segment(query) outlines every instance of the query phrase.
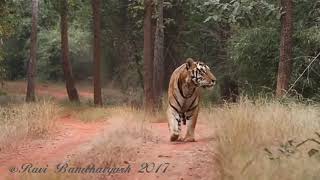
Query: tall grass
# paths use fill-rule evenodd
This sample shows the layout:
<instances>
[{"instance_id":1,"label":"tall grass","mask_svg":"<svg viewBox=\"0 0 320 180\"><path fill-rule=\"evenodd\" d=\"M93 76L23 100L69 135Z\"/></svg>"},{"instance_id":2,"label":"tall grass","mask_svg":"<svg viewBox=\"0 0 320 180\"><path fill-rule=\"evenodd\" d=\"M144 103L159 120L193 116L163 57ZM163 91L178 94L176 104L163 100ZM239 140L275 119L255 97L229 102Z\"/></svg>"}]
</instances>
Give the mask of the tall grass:
<instances>
[{"instance_id":1,"label":"tall grass","mask_svg":"<svg viewBox=\"0 0 320 180\"><path fill-rule=\"evenodd\" d=\"M311 142L304 145L296 149L296 145L308 138L320 138L315 135L314 132L320 131L320 119L319 108L315 106L306 106L302 104L290 103L285 105L278 102L267 102L261 101L251 102L248 100L242 100L239 104L229 105L222 107L206 109L204 113L211 123L217 136L216 155L221 163L221 166L224 179L229 180L267 180L274 179L285 180L320 179L319 169L320 155L309 157L307 152L313 148L319 148L320 146Z\"/></svg>"},{"instance_id":2,"label":"tall grass","mask_svg":"<svg viewBox=\"0 0 320 180\"><path fill-rule=\"evenodd\" d=\"M48 130L54 126L54 119L57 115L59 109L57 105L51 101L44 100L34 103L25 103L17 105L18 104L6 106L0 108L0 148L2 149L8 145L14 145L14 142L18 142L23 139L30 136L35 137L41 137L47 134Z\"/></svg>"}]
</instances>

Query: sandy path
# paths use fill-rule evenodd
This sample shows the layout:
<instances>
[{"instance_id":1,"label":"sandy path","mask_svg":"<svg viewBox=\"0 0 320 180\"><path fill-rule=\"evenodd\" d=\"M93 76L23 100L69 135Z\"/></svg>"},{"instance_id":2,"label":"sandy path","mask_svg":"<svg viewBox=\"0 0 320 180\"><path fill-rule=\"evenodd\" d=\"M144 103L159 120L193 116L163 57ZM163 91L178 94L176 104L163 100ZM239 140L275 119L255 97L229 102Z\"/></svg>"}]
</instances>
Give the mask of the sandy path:
<instances>
[{"instance_id":1,"label":"sandy path","mask_svg":"<svg viewBox=\"0 0 320 180\"><path fill-rule=\"evenodd\" d=\"M53 86L46 84L41 83L37 83L36 86L36 95L39 96L48 96L53 97L58 100L63 100L67 98L68 98L68 96L65 88L63 87L65 86L56 86L58 85ZM4 89L10 94L19 95L23 95L24 97L26 90L26 86L27 88L26 82L22 81L16 81L14 82L6 82L5 88ZM78 86L78 92L80 97L85 98L89 98L93 97L93 93L89 91L86 89L80 89Z\"/></svg>"},{"instance_id":2,"label":"sandy path","mask_svg":"<svg viewBox=\"0 0 320 180\"><path fill-rule=\"evenodd\" d=\"M67 98L68 98L68 96L66 90L64 89L60 90L62 89L57 88L54 90L50 89L48 86L42 85L40 85L36 87L36 92L38 95L47 96L51 96L59 100L63 100ZM93 97L93 93L89 92L79 91L79 96L82 97L88 98Z\"/></svg>"},{"instance_id":3,"label":"sandy path","mask_svg":"<svg viewBox=\"0 0 320 180\"><path fill-rule=\"evenodd\" d=\"M43 167L55 165L62 163L67 160L71 156L85 149L88 144L93 139L101 133L102 133L104 126L102 122L90 123L85 123L76 120L69 117L64 117L56 121L57 127L52 133L50 137L43 139L28 139L19 145L16 149L12 149L5 152L1 152L0 157L0 180L6 176L12 176L8 169L12 167L21 167L22 164L29 163Z\"/></svg>"},{"instance_id":4,"label":"sandy path","mask_svg":"<svg viewBox=\"0 0 320 180\"><path fill-rule=\"evenodd\" d=\"M120 174L109 178L111 179L128 180L194 180L192 179L201 180L213 180L218 178L217 168L213 166L214 163L209 150L214 140L212 133L208 131L205 125L200 124L197 128L199 133L197 136L197 142L187 143L172 143L168 141L167 123L154 123L151 128L155 134L157 141L153 141L147 142L140 147L140 152L134 162L129 162L132 168L129 174ZM5 179L8 177L18 179L16 173L10 173L8 169L12 167L21 167L22 164L31 163L35 166L42 167L53 167L60 163L65 162L74 155L87 150L91 147L90 143L99 136L104 133L106 129L113 126L105 122L91 123L84 123L68 117L64 117L57 121L58 127L55 132L53 137L43 140L28 140L19 146L14 150L4 152L0 154L0 180ZM152 171L149 174L144 168L143 173L138 173L144 163L148 163L148 170ZM162 164L157 173L154 171ZM152 169L152 163L156 166ZM164 172L165 166L167 168Z\"/></svg>"},{"instance_id":5,"label":"sandy path","mask_svg":"<svg viewBox=\"0 0 320 180\"><path fill-rule=\"evenodd\" d=\"M202 180L209 180L219 179L218 167L214 167L214 160L210 150L214 140L213 132L208 131L207 125L199 124L197 128L196 142L180 143L175 143L169 142L169 136L167 123L156 123L152 124L152 128L158 139L158 142L147 142L141 149L140 156L138 157L136 162L130 162L133 168L130 174L126 176L121 175L115 177L115 179L138 180ZM148 169L150 173L146 172L145 168L142 173L138 173L141 167L145 165L144 163L148 163ZM162 164L157 173L154 171ZM169 166L165 172L164 171L165 166ZM153 162L155 166L153 169Z\"/></svg>"}]
</instances>

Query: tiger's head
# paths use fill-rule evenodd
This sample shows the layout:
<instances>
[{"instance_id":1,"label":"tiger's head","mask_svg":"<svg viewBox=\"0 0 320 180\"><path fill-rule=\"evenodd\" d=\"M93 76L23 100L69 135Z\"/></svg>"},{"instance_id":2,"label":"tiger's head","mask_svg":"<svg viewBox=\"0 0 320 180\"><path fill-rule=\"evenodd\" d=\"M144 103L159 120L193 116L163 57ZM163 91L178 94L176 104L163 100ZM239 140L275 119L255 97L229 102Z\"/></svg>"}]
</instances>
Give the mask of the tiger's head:
<instances>
[{"instance_id":1,"label":"tiger's head","mask_svg":"<svg viewBox=\"0 0 320 180\"><path fill-rule=\"evenodd\" d=\"M194 61L192 58L188 58L186 61L186 68L188 72L190 79L197 87L211 88L212 87L216 84L216 78L213 74L208 66L202 62L198 61Z\"/></svg>"}]
</instances>

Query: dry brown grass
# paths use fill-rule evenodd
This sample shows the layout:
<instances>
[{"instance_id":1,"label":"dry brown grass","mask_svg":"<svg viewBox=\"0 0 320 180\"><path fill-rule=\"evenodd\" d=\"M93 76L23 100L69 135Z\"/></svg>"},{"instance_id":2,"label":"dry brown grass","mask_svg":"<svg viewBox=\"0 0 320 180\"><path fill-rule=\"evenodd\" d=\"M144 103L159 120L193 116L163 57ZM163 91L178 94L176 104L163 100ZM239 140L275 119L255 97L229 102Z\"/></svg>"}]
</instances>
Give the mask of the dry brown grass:
<instances>
[{"instance_id":1,"label":"dry brown grass","mask_svg":"<svg viewBox=\"0 0 320 180\"><path fill-rule=\"evenodd\" d=\"M270 102L262 101L251 102L248 100L242 100L239 104L231 105L227 105L223 107L205 109L203 114L209 119L217 136L216 149L215 148L216 155L221 163L222 172L225 180L268 180L272 179L281 180L320 179L319 171L320 155L316 154L315 156L309 157L307 152L312 148L319 148L319 144L307 143L302 147L294 148L300 142L308 138L319 138L313 134L320 130L320 112L318 107L292 103L284 105L278 102ZM265 152L266 147L272 154ZM290 140L292 140L292 146L289 145Z\"/></svg>"},{"instance_id":2,"label":"dry brown grass","mask_svg":"<svg viewBox=\"0 0 320 180\"><path fill-rule=\"evenodd\" d=\"M49 129L54 126L54 121L53 121L57 114L59 108L56 104L51 101L44 100L36 103L24 103L19 105L15 105L2 107L0 109L0 147L1 149L9 144L13 145L20 140L27 137L41 137L45 136Z\"/></svg>"}]
</instances>

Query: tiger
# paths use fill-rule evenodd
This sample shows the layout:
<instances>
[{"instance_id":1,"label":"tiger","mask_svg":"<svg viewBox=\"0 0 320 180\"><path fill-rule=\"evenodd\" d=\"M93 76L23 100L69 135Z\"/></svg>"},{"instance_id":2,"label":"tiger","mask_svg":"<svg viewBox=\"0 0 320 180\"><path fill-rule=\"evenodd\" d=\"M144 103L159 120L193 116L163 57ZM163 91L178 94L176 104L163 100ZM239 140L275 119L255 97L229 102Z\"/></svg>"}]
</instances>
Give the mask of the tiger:
<instances>
[{"instance_id":1,"label":"tiger","mask_svg":"<svg viewBox=\"0 0 320 180\"><path fill-rule=\"evenodd\" d=\"M169 83L168 92L168 106L166 114L167 114L168 124L170 135L170 142L177 141L194 142L195 140L194 133L198 116L199 111L199 107L200 93L199 91L200 87L212 89L216 82L216 78L211 71L209 67L204 63L199 61L195 61L191 58L188 58L184 64L175 69L171 76ZM187 126L187 129L185 137L182 137L181 124L182 123Z\"/></svg>"}]
</instances>

